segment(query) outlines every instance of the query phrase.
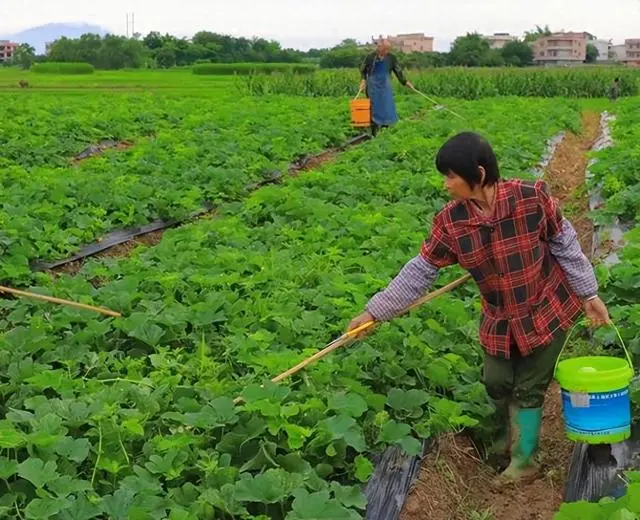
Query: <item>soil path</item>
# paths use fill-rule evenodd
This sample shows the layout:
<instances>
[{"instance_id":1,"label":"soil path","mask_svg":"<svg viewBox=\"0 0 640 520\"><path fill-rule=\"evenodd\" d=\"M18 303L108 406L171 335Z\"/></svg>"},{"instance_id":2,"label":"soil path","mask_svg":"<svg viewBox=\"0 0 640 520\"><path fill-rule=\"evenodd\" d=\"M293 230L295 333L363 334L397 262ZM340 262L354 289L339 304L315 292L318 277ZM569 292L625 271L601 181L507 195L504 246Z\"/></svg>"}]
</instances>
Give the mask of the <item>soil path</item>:
<instances>
[{"instance_id":1,"label":"soil path","mask_svg":"<svg viewBox=\"0 0 640 520\"><path fill-rule=\"evenodd\" d=\"M529 483L498 488L493 483L496 472L483 462L469 437L464 435L440 437L436 448L425 457L418 480L405 505L401 520L551 520L562 502L566 477L573 445L565 439L559 386L554 382L547 393L541 436L541 471L538 479ZM582 119L582 131L580 135L568 133L556 149L553 157L545 172L545 178L553 194L562 203L566 217L574 224L584 251L590 254L593 228L588 216L588 197L585 185L585 172L588 160L587 155L599 133L599 113L585 112Z\"/></svg>"}]
</instances>

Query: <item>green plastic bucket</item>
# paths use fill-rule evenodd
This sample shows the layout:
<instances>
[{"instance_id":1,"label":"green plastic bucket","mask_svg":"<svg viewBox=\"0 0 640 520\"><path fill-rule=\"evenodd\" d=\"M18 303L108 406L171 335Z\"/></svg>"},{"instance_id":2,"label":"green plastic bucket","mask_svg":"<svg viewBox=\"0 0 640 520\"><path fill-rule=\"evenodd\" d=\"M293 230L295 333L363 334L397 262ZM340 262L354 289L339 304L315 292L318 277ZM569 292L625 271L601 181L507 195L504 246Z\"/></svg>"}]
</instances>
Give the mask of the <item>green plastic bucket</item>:
<instances>
[{"instance_id":1,"label":"green plastic bucket","mask_svg":"<svg viewBox=\"0 0 640 520\"><path fill-rule=\"evenodd\" d=\"M562 397L563 415L566 435L570 440L590 444L611 444L621 442L629 438L631 433L631 407L629 395L629 386L634 373L630 356L616 328L617 335L626 355L626 359L602 356L577 357L556 362L555 377L562 389ZM575 327L567 337L566 346Z\"/></svg>"}]
</instances>

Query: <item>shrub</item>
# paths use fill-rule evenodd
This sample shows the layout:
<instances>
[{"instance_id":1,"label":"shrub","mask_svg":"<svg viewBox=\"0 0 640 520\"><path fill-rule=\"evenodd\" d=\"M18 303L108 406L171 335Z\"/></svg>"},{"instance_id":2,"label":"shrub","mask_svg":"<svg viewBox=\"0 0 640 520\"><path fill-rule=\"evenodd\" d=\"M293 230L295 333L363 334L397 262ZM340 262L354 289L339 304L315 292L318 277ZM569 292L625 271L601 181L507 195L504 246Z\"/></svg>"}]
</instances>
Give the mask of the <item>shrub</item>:
<instances>
[{"instance_id":1,"label":"shrub","mask_svg":"<svg viewBox=\"0 0 640 520\"><path fill-rule=\"evenodd\" d=\"M85 74L93 74L95 69L91 64L80 62L76 63L68 62L45 62L34 64L31 68L32 71L36 73L78 75Z\"/></svg>"}]
</instances>

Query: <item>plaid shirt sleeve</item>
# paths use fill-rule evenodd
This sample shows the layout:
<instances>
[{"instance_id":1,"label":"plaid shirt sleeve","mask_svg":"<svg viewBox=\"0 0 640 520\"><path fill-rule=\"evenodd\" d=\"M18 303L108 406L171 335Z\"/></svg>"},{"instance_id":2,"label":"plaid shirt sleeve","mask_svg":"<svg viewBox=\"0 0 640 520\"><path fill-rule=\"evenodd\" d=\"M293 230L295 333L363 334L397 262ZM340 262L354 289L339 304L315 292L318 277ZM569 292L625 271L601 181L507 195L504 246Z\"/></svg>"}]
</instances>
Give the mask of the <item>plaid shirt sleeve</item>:
<instances>
[{"instance_id":1,"label":"plaid shirt sleeve","mask_svg":"<svg viewBox=\"0 0 640 520\"><path fill-rule=\"evenodd\" d=\"M422 256L418 255L407 263L400 272L391 282L386 289L376 294L368 303L367 310L378 321L386 321L395 317L427 292L437 277L438 269L425 260Z\"/></svg>"},{"instance_id":2,"label":"plaid shirt sleeve","mask_svg":"<svg viewBox=\"0 0 640 520\"><path fill-rule=\"evenodd\" d=\"M434 218L431 237L424 242L420 255L409 261L392 281L387 288L374 296L367 305L367 309L377 321L389 320L396 316L427 292L437 277L440 268L457 263L457 257L451 246L451 239L444 226L444 212L441 212Z\"/></svg>"},{"instance_id":3,"label":"plaid shirt sleeve","mask_svg":"<svg viewBox=\"0 0 640 520\"><path fill-rule=\"evenodd\" d=\"M544 181L537 181L535 185L536 189L543 213L543 223L541 233L541 239L548 241L562 231L562 225L563 217L562 212L558 203L549 193L548 186Z\"/></svg>"},{"instance_id":4,"label":"plaid shirt sleeve","mask_svg":"<svg viewBox=\"0 0 640 520\"><path fill-rule=\"evenodd\" d=\"M446 267L457 263L458 259L453 247L452 240L444 224L444 216L445 212L443 211L434 218L431 237L424 242L421 252L421 256L429 263L439 268Z\"/></svg>"},{"instance_id":5,"label":"plaid shirt sleeve","mask_svg":"<svg viewBox=\"0 0 640 520\"><path fill-rule=\"evenodd\" d=\"M598 293L598 285L592 265L581 249L575 230L569 221L563 217L559 204L549 194L547 184L539 180L536 184L544 216L543 234L542 238L549 244L549 251L556 259L565 273L569 284L577 296L584 299Z\"/></svg>"},{"instance_id":6,"label":"plaid shirt sleeve","mask_svg":"<svg viewBox=\"0 0 640 520\"><path fill-rule=\"evenodd\" d=\"M588 259L581 249L575 230L568 220L562 218L562 228L560 232L549 240L549 251L557 260L566 275L569 284L577 296L583 299L596 295L598 291L598 283L592 266Z\"/></svg>"}]
</instances>

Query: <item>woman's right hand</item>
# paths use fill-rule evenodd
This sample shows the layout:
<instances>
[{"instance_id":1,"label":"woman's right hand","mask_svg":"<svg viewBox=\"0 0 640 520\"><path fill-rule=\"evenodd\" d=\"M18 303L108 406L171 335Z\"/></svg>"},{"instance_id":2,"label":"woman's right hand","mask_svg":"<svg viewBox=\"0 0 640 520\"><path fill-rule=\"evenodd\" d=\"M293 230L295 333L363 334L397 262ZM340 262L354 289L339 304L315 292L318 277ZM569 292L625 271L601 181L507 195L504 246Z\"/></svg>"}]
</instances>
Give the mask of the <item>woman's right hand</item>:
<instances>
[{"instance_id":1,"label":"woman's right hand","mask_svg":"<svg viewBox=\"0 0 640 520\"><path fill-rule=\"evenodd\" d=\"M375 321L376 321L372 314L367 311L365 311L350 322L347 329L347 332L350 332L354 330L368 322L374 322L374 325L360 332L354 336L357 339L361 339L365 337L371 333L376 328Z\"/></svg>"},{"instance_id":2,"label":"woman's right hand","mask_svg":"<svg viewBox=\"0 0 640 520\"><path fill-rule=\"evenodd\" d=\"M363 91L366 89L366 80L362 79L364 80L361 80L359 88L362 92Z\"/></svg>"}]
</instances>

